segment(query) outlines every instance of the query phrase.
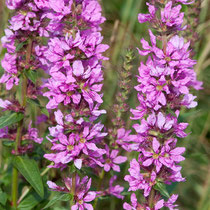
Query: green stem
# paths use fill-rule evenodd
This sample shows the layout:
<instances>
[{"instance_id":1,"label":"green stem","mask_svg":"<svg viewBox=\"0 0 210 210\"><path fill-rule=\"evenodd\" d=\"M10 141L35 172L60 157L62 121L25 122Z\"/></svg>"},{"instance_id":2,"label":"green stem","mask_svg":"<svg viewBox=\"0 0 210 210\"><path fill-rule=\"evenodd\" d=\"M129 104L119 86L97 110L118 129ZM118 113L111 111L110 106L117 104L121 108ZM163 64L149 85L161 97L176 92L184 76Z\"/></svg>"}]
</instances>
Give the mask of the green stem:
<instances>
[{"instance_id":1,"label":"green stem","mask_svg":"<svg viewBox=\"0 0 210 210\"><path fill-rule=\"evenodd\" d=\"M99 181L98 187L98 191L101 191L101 189L104 177L105 173L104 168L99 175L100 180ZM94 209L97 209L98 199L98 197L97 197L94 202L93 207L94 205Z\"/></svg>"},{"instance_id":2,"label":"green stem","mask_svg":"<svg viewBox=\"0 0 210 210\"><path fill-rule=\"evenodd\" d=\"M12 204L15 209L17 209L17 205L18 189L18 170L14 167L13 166L12 181Z\"/></svg>"},{"instance_id":3,"label":"green stem","mask_svg":"<svg viewBox=\"0 0 210 210\"><path fill-rule=\"evenodd\" d=\"M14 167L13 167L12 184L12 204L17 210L17 206L18 190L18 170ZM18 123L18 125L16 138L15 145L15 155L18 155L18 149L21 145L22 133L24 123L24 119ZM23 90L23 89L27 89L24 87L27 86L27 78L23 78L23 83L22 90L22 106L25 107L26 101L26 90Z\"/></svg>"},{"instance_id":4,"label":"green stem","mask_svg":"<svg viewBox=\"0 0 210 210\"><path fill-rule=\"evenodd\" d=\"M74 172L72 178L72 184L71 193L73 196L72 200L71 198L70 201L70 210L71 210L71 208L74 204L74 197L76 190L76 172Z\"/></svg>"},{"instance_id":5,"label":"green stem","mask_svg":"<svg viewBox=\"0 0 210 210\"><path fill-rule=\"evenodd\" d=\"M155 191L156 190L152 189L149 196L148 201L150 209L151 208L153 208L154 204Z\"/></svg>"},{"instance_id":6,"label":"green stem","mask_svg":"<svg viewBox=\"0 0 210 210\"><path fill-rule=\"evenodd\" d=\"M17 209L18 201L17 203L18 197L18 170L14 167L13 166L12 183L12 206L16 209ZM23 119L19 122L18 122L16 139L15 142L15 155L19 155L19 151L18 150L21 145L22 136L22 132L24 124L24 119ZM25 75L23 74L22 84L21 93L21 99L20 103L23 108L27 107L26 106L27 92L27 79ZM29 65L31 56L32 47L33 43L31 39L30 38L26 51L26 66Z\"/></svg>"},{"instance_id":7,"label":"green stem","mask_svg":"<svg viewBox=\"0 0 210 210\"><path fill-rule=\"evenodd\" d=\"M103 168L99 176L100 178L99 184L98 187L99 192L100 191L102 186L102 182L105 174L105 172Z\"/></svg>"}]
</instances>

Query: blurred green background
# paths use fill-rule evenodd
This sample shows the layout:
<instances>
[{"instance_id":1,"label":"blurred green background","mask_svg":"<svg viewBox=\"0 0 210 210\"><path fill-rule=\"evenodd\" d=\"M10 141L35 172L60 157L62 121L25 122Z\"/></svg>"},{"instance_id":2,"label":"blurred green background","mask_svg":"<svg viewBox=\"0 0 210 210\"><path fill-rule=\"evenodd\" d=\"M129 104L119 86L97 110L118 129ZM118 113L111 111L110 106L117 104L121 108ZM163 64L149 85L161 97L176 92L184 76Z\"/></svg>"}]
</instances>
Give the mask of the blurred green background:
<instances>
[{"instance_id":1,"label":"blurred green background","mask_svg":"<svg viewBox=\"0 0 210 210\"><path fill-rule=\"evenodd\" d=\"M198 62L195 68L199 79L204 82L203 90L193 93L198 96L198 107L191 110L182 110L181 116L181 120L190 123L188 130L190 134L186 139L180 141L180 145L187 147L185 155L186 159L182 164L183 168L182 172L187 181L179 184L170 186L169 190L180 195L178 202L180 210L210 210L210 166L209 162L210 156L210 71L210 0L203 0L199 19L200 23L195 29L199 34L199 38L196 45L196 58ZM147 13L147 8L145 4L146 0L101 0L104 16L108 19L103 25L104 42L110 45L110 49L106 52L106 56L111 59L104 63L105 82L104 87L104 102L103 106L108 112L107 116L102 119L108 127L112 117L111 107L115 101L115 96L118 89L118 76L119 72L122 68L123 56L127 48L130 47L134 49L136 57L133 64L132 75L132 89L129 98L128 103L132 109L138 104L135 90L133 88L136 83L136 75L138 71L139 62L145 59L139 56L135 49L140 46L140 39L143 37L148 40L148 31L147 33L148 24L139 24L137 20L138 13ZM8 18L10 15L9 11L6 9L4 0L0 0L0 38L4 33L4 28L6 27ZM100 208L101 209L122 209L122 203L113 197L111 204ZM5 52L0 44L0 57L1 59ZM189 11L186 5L183 8L187 15ZM119 175L123 178L127 168ZM129 120L129 113L124 117ZM0 89L2 92L2 86ZM0 163L1 166L1 158Z\"/></svg>"}]
</instances>

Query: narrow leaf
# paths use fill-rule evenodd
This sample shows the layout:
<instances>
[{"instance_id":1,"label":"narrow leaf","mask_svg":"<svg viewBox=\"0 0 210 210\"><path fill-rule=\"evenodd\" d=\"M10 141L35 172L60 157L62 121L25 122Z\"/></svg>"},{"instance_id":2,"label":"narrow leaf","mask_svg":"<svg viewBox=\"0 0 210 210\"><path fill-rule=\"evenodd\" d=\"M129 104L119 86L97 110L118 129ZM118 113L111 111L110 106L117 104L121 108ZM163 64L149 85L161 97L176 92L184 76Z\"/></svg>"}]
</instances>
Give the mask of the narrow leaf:
<instances>
[{"instance_id":1,"label":"narrow leaf","mask_svg":"<svg viewBox=\"0 0 210 210\"><path fill-rule=\"evenodd\" d=\"M32 209L37 205L43 200L35 191L31 191L20 203L18 206L18 209L21 210L30 210Z\"/></svg>"},{"instance_id":2,"label":"narrow leaf","mask_svg":"<svg viewBox=\"0 0 210 210\"><path fill-rule=\"evenodd\" d=\"M13 163L14 165L24 177L30 184L38 194L42 197L44 196L44 189L42 179L40 175L40 172L38 167L35 161L34 160L23 157L18 156L13 158Z\"/></svg>"},{"instance_id":3,"label":"narrow leaf","mask_svg":"<svg viewBox=\"0 0 210 210\"><path fill-rule=\"evenodd\" d=\"M22 42L18 44L16 48L16 52L19 52L23 47L24 46L27 44L27 41L23 42Z\"/></svg>"},{"instance_id":4,"label":"narrow leaf","mask_svg":"<svg viewBox=\"0 0 210 210\"><path fill-rule=\"evenodd\" d=\"M8 139L6 141L4 138L3 143L3 145L7 147L13 147L15 142Z\"/></svg>"},{"instance_id":5,"label":"narrow leaf","mask_svg":"<svg viewBox=\"0 0 210 210\"><path fill-rule=\"evenodd\" d=\"M158 182L157 182L154 187L154 189L158 191L164 196L168 198L170 197L170 196L166 188L166 185L164 183Z\"/></svg>"},{"instance_id":6,"label":"narrow leaf","mask_svg":"<svg viewBox=\"0 0 210 210\"><path fill-rule=\"evenodd\" d=\"M27 98L27 102L30 104L37 105L35 106L40 106L40 103L38 99L33 99Z\"/></svg>"},{"instance_id":7,"label":"narrow leaf","mask_svg":"<svg viewBox=\"0 0 210 210\"><path fill-rule=\"evenodd\" d=\"M0 189L0 203L4 206L6 204L7 200L7 194Z\"/></svg>"},{"instance_id":8,"label":"narrow leaf","mask_svg":"<svg viewBox=\"0 0 210 210\"><path fill-rule=\"evenodd\" d=\"M10 114L3 116L0 118L0 129L2 128L18 122L23 119L24 115L23 113L10 113Z\"/></svg>"},{"instance_id":9,"label":"narrow leaf","mask_svg":"<svg viewBox=\"0 0 210 210\"><path fill-rule=\"evenodd\" d=\"M30 80L35 84L37 79L37 72L33 70L26 70L25 73L26 77Z\"/></svg>"},{"instance_id":10,"label":"narrow leaf","mask_svg":"<svg viewBox=\"0 0 210 210\"><path fill-rule=\"evenodd\" d=\"M41 113L47 116L48 117L49 117L49 113L47 109L44 107L41 108Z\"/></svg>"},{"instance_id":11,"label":"narrow leaf","mask_svg":"<svg viewBox=\"0 0 210 210\"><path fill-rule=\"evenodd\" d=\"M48 208L54 204L58 201L69 201L70 200L72 196L69 194L67 194L55 193L52 199L51 198L47 205L42 209L44 209Z\"/></svg>"}]
</instances>

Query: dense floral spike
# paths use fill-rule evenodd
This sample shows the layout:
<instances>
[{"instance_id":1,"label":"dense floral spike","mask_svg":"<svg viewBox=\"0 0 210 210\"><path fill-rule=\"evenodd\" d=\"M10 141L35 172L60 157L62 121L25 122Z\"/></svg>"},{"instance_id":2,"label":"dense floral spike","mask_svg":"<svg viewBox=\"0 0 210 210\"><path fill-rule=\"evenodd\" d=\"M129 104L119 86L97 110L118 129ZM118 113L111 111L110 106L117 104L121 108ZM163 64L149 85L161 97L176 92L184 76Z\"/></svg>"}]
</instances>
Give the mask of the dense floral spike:
<instances>
[{"instance_id":1,"label":"dense floral spike","mask_svg":"<svg viewBox=\"0 0 210 210\"><path fill-rule=\"evenodd\" d=\"M9 101L0 99L0 107L3 108L3 111L10 111L18 113L26 113L27 109L27 98L29 99L36 100L38 95L40 94L40 90L36 86L36 79L31 77L32 74L36 74L39 67L39 60L36 56L35 51L40 42L40 36L42 36L43 27L46 21L42 17L45 12L37 8L36 2L23 0L7 0L6 4L8 8L14 10L14 14L11 18L7 29L5 29L5 36L1 39L3 47L7 49L7 52L1 62L2 66L5 71L0 79L0 83L6 84L6 90L11 90L13 86L19 85L24 86L21 94L25 91L24 95L22 95L18 102L15 96L10 96L11 100ZM17 134L14 128L8 128L8 133L9 139L15 141L16 137L20 135L20 142L16 152L21 154L27 152L27 147L30 151L32 148L31 140L37 143L41 144L43 139L38 137L38 131L36 128L32 128L32 123L30 123L28 127L21 129L21 133ZM28 146L25 144L21 146L21 141L26 139L31 141L28 142ZM25 87L23 84L23 78L26 78Z\"/></svg>"},{"instance_id":2,"label":"dense floral spike","mask_svg":"<svg viewBox=\"0 0 210 210\"><path fill-rule=\"evenodd\" d=\"M136 122L133 126L137 134L136 137L132 137L123 130L120 130L117 141L128 151L135 151L139 152L138 162L135 158L130 162L129 175L125 175L125 179L129 184L129 191L143 190L144 194L144 199L140 205L134 193L131 196L131 205L124 202L124 209L139 209L154 210L163 208L164 206L174 210L178 206L174 203L177 199L179 195L172 195L167 202L160 198L162 192L159 186L164 187L164 184L170 184L173 182L180 182L186 180L180 175L181 167L177 164L185 159L182 155L185 151L185 147L176 147L177 138L184 138L188 135L184 131L188 125L187 123L178 123L179 112L182 107L192 108L196 106L197 102L193 100L197 97L189 93L191 89L201 90L202 83L197 80L193 67L197 62L191 59L189 50L190 42L185 42L183 37L178 36L176 32L187 28L182 26L184 14L181 10L182 6L177 2L188 4L192 2L186 1L157 1L152 4L147 3L149 10L149 14L139 14L138 18L140 23L149 21L151 25L157 32L157 36L149 29L151 45L144 39L141 40L143 50L138 49L140 55L145 56L149 55L145 65L142 61L139 68L138 82L140 83L135 88L138 92L138 97L140 104L136 109L130 109L133 115L132 120L140 120L140 124ZM163 47L158 47L160 42Z\"/></svg>"},{"instance_id":3,"label":"dense floral spike","mask_svg":"<svg viewBox=\"0 0 210 210\"><path fill-rule=\"evenodd\" d=\"M40 0L38 7L43 8L48 8L47 12L42 16L48 18L48 25L46 29L49 34L48 46L40 46L36 48L36 52L42 66L50 76L43 86L44 94L49 100L46 108L50 110L54 110L55 126L49 128L50 133L48 138L52 145L50 154L45 154L44 157L54 163L48 167L51 167L63 169L73 164L78 171L83 167L89 167L96 168L97 166L104 167L105 161L103 156L108 152L101 146L102 139L108 134L102 131L104 126L99 122L94 122L100 115L106 112L99 109L101 103L103 103L101 90L103 85L102 61L108 59L101 54L108 49L108 45L102 44L103 37L100 32L100 24L104 22L105 18L101 16L101 8L97 0L78 0L56 1L50 0L45 5ZM80 196L79 200L74 200L75 204L70 208L75 209L92 209L91 205L85 203L93 200L95 196L87 201L86 194L90 187L89 185L85 192L71 192L75 198ZM119 172L118 164L124 161L115 156L111 167L115 167ZM110 193L115 194L115 188ZM72 177L72 182L76 181Z\"/></svg>"},{"instance_id":4,"label":"dense floral spike","mask_svg":"<svg viewBox=\"0 0 210 210\"><path fill-rule=\"evenodd\" d=\"M38 85L37 77L40 65L40 61L36 55L35 50L41 42L41 37L49 35L45 29L46 19L43 18L45 11L37 7L36 2L27 0L7 0L6 4L8 8L14 10L11 18L9 21L8 27L5 31L5 36L1 39L3 47L7 49L7 52L1 62L4 72L0 79L0 83L5 84L6 90L11 91L10 94L5 94L10 98L10 102L0 100L1 106L6 113L6 117L9 116L8 119L12 117L19 123L14 123L3 129L3 134L0 138L7 138L14 146L11 152L16 155L21 155L34 152L36 148L34 145L35 142L41 144L44 139L39 137L39 132L37 128L35 128L36 115L35 110L29 112L29 108L33 107L32 103L37 102L37 108L39 103L37 96L40 95L40 88L37 87ZM13 167L11 199L12 206L16 209L18 204L17 198L18 194L18 172L17 168ZM19 85L19 88L13 87ZM29 126L25 124L29 122ZM30 123L31 119L33 122Z\"/></svg>"},{"instance_id":5,"label":"dense floral spike","mask_svg":"<svg viewBox=\"0 0 210 210\"><path fill-rule=\"evenodd\" d=\"M201 6L202 1L200 0L196 0L198 1L194 1L193 4L189 5L189 7L187 13L188 24L186 29L185 32L184 36L190 41L190 45L191 53L190 51L191 57L194 57L196 53L197 49L195 48L197 48L196 44L200 37L197 31L200 22L200 18Z\"/></svg>"},{"instance_id":6,"label":"dense floral spike","mask_svg":"<svg viewBox=\"0 0 210 210\"><path fill-rule=\"evenodd\" d=\"M61 0L57 1L53 0L7 0L6 3L9 9L16 11L9 22L9 28L5 30L5 35L2 39L2 46L8 49L2 62L2 66L5 71L3 75L0 79L0 83L6 84L6 89L10 90L16 85L22 85L23 77L27 79L26 84L26 91L24 88L24 103L18 103L15 99L9 100L0 100L0 107L5 111L9 111L25 113L26 105L26 101L31 100L37 100L37 95L42 94L49 99L47 106L50 116L48 121L51 125L49 129L50 133L48 138L52 145L50 154L45 154L46 158L53 162L49 167L64 169L73 163L78 170L83 166L95 168L97 166L104 167L105 160L103 156L107 151L100 144L106 134L103 130L103 125L99 122L95 124L95 120L102 114L106 113L105 110L99 110L103 95L101 92L103 79L102 65L102 61L108 59L101 54L108 49L108 45L102 44L103 37L100 32L101 31L100 24L106 20L102 15L101 7L97 0ZM21 128L20 140L30 140L40 144L43 139L38 137L38 130L30 123L27 130ZM43 69L49 75L48 79L43 80L42 90L36 87L36 81L32 75L39 69ZM78 192L81 199L72 206L72 209L82 209L86 208L91 209L91 204L81 204L82 201L86 202L92 201L95 197L86 199L86 194L90 187L89 185L83 196ZM1 138L7 137L13 140L16 138L16 132L9 127L1 130ZM30 141L27 146L23 146L17 149L19 154L21 154L32 149ZM118 160L122 157L114 157L113 161L117 164L125 160ZM46 117L41 117L34 123L45 121ZM115 193L115 189L113 189L112 195ZM76 193L72 192L75 198Z\"/></svg>"}]
</instances>

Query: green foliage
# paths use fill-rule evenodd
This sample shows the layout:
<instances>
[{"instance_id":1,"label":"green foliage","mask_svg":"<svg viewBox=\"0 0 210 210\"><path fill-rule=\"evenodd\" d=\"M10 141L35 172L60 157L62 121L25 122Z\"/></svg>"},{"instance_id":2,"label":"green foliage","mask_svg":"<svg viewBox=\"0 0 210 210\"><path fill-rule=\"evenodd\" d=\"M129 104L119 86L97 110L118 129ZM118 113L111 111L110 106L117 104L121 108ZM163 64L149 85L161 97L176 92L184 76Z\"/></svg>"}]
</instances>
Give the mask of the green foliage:
<instances>
[{"instance_id":1,"label":"green foliage","mask_svg":"<svg viewBox=\"0 0 210 210\"><path fill-rule=\"evenodd\" d=\"M35 85L38 77L37 72L38 71L34 70L28 69L30 70L25 70L25 73L26 77L30 80L31 80Z\"/></svg>"},{"instance_id":2,"label":"green foliage","mask_svg":"<svg viewBox=\"0 0 210 210\"><path fill-rule=\"evenodd\" d=\"M158 191L164 196L168 198L170 197L170 196L166 188L166 185L164 183L158 182L157 182L154 187L154 189Z\"/></svg>"},{"instance_id":3,"label":"green foliage","mask_svg":"<svg viewBox=\"0 0 210 210\"><path fill-rule=\"evenodd\" d=\"M20 50L29 42L25 41L20 43L16 46L16 52L22 51Z\"/></svg>"},{"instance_id":4,"label":"green foliage","mask_svg":"<svg viewBox=\"0 0 210 210\"><path fill-rule=\"evenodd\" d=\"M43 209L46 209L50 207L56 203L58 201L70 201L72 199L72 195L68 194L66 194L55 192L51 199L50 200L47 204Z\"/></svg>"},{"instance_id":5,"label":"green foliage","mask_svg":"<svg viewBox=\"0 0 210 210\"><path fill-rule=\"evenodd\" d=\"M45 196L44 195L44 189L42 179L40 175L40 172L36 162L33 160L26 157L23 157L17 156L13 158L13 164L24 177L30 184L38 194L41 197Z\"/></svg>"},{"instance_id":6,"label":"green foliage","mask_svg":"<svg viewBox=\"0 0 210 210\"><path fill-rule=\"evenodd\" d=\"M4 207L7 201L7 194L1 190L1 187L0 190L0 202Z\"/></svg>"},{"instance_id":7,"label":"green foliage","mask_svg":"<svg viewBox=\"0 0 210 210\"><path fill-rule=\"evenodd\" d=\"M42 201L43 201L44 198L40 197L35 191L31 191L20 203L18 206L18 209L21 210L30 210L34 208L36 206Z\"/></svg>"},{"instance_id":8,"label":"green foliage","mask_svg":"<svg viewBox=\"0 0 210 210\"><path fill-rule=\"evenodd\" d=\"M47 116L48 118L50 116L48 111L45 107L41 107L41 113Z\"/></svg>"},{"instance_id":9,"label":"green foliage","mask_svg":"<svg viewBox=\"0 0 210 210\"><path fill-rule=\"evenodd\" d=\"M23 119L24 115L23 113L11 113L6 115L5 115L0 118L0 129L13 124L18 122Z\"/></svg>"}]
</instances>

